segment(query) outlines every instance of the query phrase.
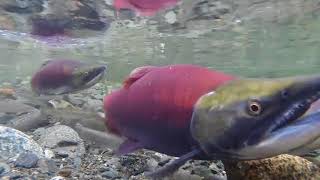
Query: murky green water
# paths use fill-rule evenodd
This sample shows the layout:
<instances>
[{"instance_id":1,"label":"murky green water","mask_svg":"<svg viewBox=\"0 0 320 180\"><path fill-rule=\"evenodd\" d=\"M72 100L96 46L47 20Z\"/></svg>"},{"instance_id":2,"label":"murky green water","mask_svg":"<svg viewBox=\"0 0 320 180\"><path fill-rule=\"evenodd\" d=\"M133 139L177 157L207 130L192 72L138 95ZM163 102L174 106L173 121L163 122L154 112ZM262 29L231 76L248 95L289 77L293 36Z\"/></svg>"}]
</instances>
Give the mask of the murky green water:
<instances>
[{"instance_id":1,"label":"murky green water","mask_svg":"<svg viewBox=\"0 0 320 180\"><path fill-rule=\"evenodd\" d=\"M120 81L135 67L146 65L160 65L182 63L188 63L197 64L239 75L254 77L268 77L315 73L319 72L320 66L320 18L313 14L298 19L294 19L280 23L261 23L253 22L250 24L240 24L228 30L214 31L197 36L189 36L193 34L192 30L188 35L184 35L175 33L159 33L155 28L142 25L133 27L113 26L109 29L107 33L94 38L87 39L83 45L77 40L78 45L53 46L43 43L36 42L30 38L23 39L22 37L16 36L14 41L2 38L0 41L0 51L1 55L0 64L0 81L13 81L18 77L23 77L31 76L34 71L39 67L42 62L52 58L67 58L76 59L84 61L90 61L108 66L108 79L111 81Z\"/></svg>"}]
</instances>

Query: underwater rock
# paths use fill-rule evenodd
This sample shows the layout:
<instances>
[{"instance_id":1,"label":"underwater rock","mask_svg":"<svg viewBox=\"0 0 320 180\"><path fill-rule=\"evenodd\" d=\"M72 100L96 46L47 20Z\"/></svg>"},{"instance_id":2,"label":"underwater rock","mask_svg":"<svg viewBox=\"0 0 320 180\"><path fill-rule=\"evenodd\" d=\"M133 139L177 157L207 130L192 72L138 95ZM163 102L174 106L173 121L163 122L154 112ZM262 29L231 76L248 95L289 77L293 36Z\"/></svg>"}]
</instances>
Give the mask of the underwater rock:
<instances>
[{"instance_id":1,"label":"underwater rock","mask_svg":"<svg viewBox=\"0 0 320 180\"><path fill-rule=\"evenodd\" d=\"M3 180L14 180L19 179L30 180L32 179L27 176L20 174L17 172L11 172L2 177Z\"/></svg>"},{"instance_id":2,"label":"underwater rock","mask_svg":"<svg viewBox=\"0 0 320 180\"><path fill-rule=\"evenodd\" d=\"M181 168L188 171L193 175L196 175L205 179L212 179L227 180L227 176L222 163L220 162L222 161L190 161L187 163Z\"/></svg>"},{"instance_id":3,"label":"underwater rock","mask_svg":"<svg viewBox=\"0 0 320 180\"><path fill-rule=\"evenodd\" d=\"M319 2L311 0L304 1L300 0L282 1L275 1L269 0L256 2L254 1L241 0L239 1L233 1L229 4L233 7L232 14L233 16L238 18L242 21L247 21L258 20L266 22L283 22L293 17L296 18L304 16L307 13L311 13L318 10L320 6Z\"/></svg>"},{"instance_id":4,"label":"underwater rock","mask_svg":"<svg viewBox=\"0 0 320 180\"><path fill-rule=\"evenodd\" d=\"M177 18L175 13L172 11L170 11L166 13L164 17L165 18L167 23L172 24L176 23L177 22Z\"/></svg>"},{"instance_id":5,"label":"underwater rock","mask_svg":"<svg viewBox=\"0 0 320 180\"><path fill-rule=\"evenodd\" d=\"M74 39L81 39L81 41L85 41L85 39L93 36L97 36L97 30L100 36L108 29L114 19L114 13L112 8L106 8L104 5L105 3L101 1L75 0L2 0L0 3L0 23L1 37L7 39L15 41L23 41L30 38L51 43L60 43L74 41L78 41Z\"/></svg>"},{"instance_id":6,"label":"underwater rock","mask_svg":"<svg viewBox=\"0 0 320 180\"><path fill-rule=\"evenodd\" d=\"M19 156L14 163L16 167L31 168L35 167L39 159L39 157L33 153L23 153L19 155Z\"/></svg>"},{"instance_id":7,"label":"underwater rock","mask_svg":"<svg viewBox=\"0 0 320 180\"><path fill-rule=\"evenodd\" d=\"M68 33L66 30L66 29L69 25L71 22L71 21L70 17L61 17L54 14L49 14L45 16L41 15L36 15L31 17L30 19L32 27L32 31L31 34L36 35L44 36L63 35L67 35Z\"/></svg>"},{"instance_id":8,"label":"underwater rock","mask_svg":"<svg viewBox=\"0 0 320 180\"><path fill-rule=\"evenodd\" d=\"M63 177L67 177L66 178L71 176L72 172L72 169L70 168L65 168L67 167L64 168L59 170L58 175Z\"/></svg>"},{"instance_id":9,"label":"underwater rock","mask_svg":"<svg viewBox=\"0 0 320 180\"><path fill-rule=\"evenodd\" d=\"M212 161L194 160L190 160L178 170L175 173L168 177L167 177L163 179L174 180L184 179L197 180L213 180L211 179L218 180L227 180L227 176L225 170L224 172L224 167L221 161ZM173 158L169 156L165 157L160 158L162 159L156 158L155 158L158 163L154 166L149 168L149 170L153 171L153 170L164 166L168 163L173 160ZM155 155L150 154L151 157L157 156L161 157L162 156L166 156L158 153L153 154ZM151 160L153 159L149 159L149 161Z\"/></svg>"},{"instance_id":10,"label":"underwater rock","mask_svg":"<svg viewBox=\"0 0 320 180\"><path fill-rule=\"evenodd\" d=\"M69 127L64 125L55 125L57 126L50 127L45 130L41 136L39 140L38 140L42 147L49 148L57 155L64 157L75 158L77 157L81 157L85 152L84 143L83 141L79 136L76 131Z\"/></svg>"},{"instance_id":11,"label":"underwater rock","mask_svg":"<svg viewBox=\"0 0 320 180\"><path fill-rule=\"evenodd\" d=\"M47 108L41 108L42 118L51 124L58 123L62 125L66 125L74 129L79 134L82 139L91 141L91 142L95 141L94 139L90 139L90 137L88 137L86 133L83 133L82 129L78 127L79 123L82 126L91 130L96 130L102 132L103 134L107 134L105 132L106 128L104 124L104 119L96 112L95 112L84 110L80 108L72 106L68 106L71 104L67 103L59 104L59 103L55 106L60 108L57 109L49 107ZM39 128L35 131L35 135L39 136L39 134L43 129ZM53 102L64 102L62 101L50 101ZM66 105L67 105L66 108L61 108Z\"/></svg>"},{"instance_id":12,"label":"underwater rock","mask_svg":"<svg viewBox=\"0 0 320 180\"><path fill-rule=\"evenodd\" d=\"M37 35L45 36L62 35L70 35L70 30L77 29L85 29L94 30L98 31L108 29L110 21L102 21L96 7L84 1L70 0L52 0L48 2L48 8L46 13L38 14L31 17L32 27L33 27L32 34Z\"/></svg>"},{"instance_id":13,"label":"underwater rock","mask_svg":"<svg viewBox=\"0 0 320 180\"><path fill-rule=\"evenodd\" d=\"M12 88L0 88L0 98L3 99L16 99L15 94L16 96L16 93L14 89ZM2 16L0 16L0 27L1 25L1 20Z\"/></svg>"},{"instance_id":14,"label":"underwater rock","mask_svg":"<svg viewBox=\"0 0 320 180\"><path fill-rule=\"evenodd\" d=\"M76 108L73 105L68 102L64 100L52 99L53 100L49 100L48 103L52 108L57 109L69 109L67 108L71 109Z\"/></svg>"},{"instance_id":15,"label":"underwater rock","mask_svg":"<svg viewBox=\"0 0 320 180\"><path fill-rule=\"evenodd\" d=\"M320 179L320 168L311 162L303 158L297 156L287 155L280 155L275 157L266 159L249 161L231 162L223 162L227 173L228 180L233 180L244 179L248 180L267 179Z\"/></svg>"},{"instance_id":16,"label":"underwater rock","mask_svg":"<svg viewBox=\"0 0 320 180\"><path fill-rule=\"evenodd\" d=\"M21 154L29 152L33 153L39 158L44 156L42 148L33 140L27 135L23 133L22 132L12 128L1 126L0 127L0 159L5 160L11 161L15 161Z\"/></svg>"},{"instance_id":17,"label":"underwater rock","mask_svg":"<svg viewBox=\"0 0 320 180\"><path fill-rule=\"evenodd\" d=\"M192 14L190 17L190 19L208 19L206 20L213 19L218 19L222 17L225 14L229 13L231 10L231 6L221 1L214 1L203 0L196 2L193 9L192 10Z\"/></svg>"},{"instance_id":18,"label":"underwater rock","mask_svg":"<svg viewBox=\"0 0 320 180\"><path fill-rule=\"evenodd\" d=\"M227 1L207 0L196 0L198 1L190 0L183 0L172 10L168 11L162 16L158 19L159 23L158 30L162 32L163 31L167 31L169 32L173 30L193 31L195 30L205 32L209 30L223 27L227 24L229 25L233 24L233 20L229 16L233 13L233 8L232 3ZM223 23L220 22L223 21Z\"/></svg>"},{"instance_id":19,"label":"underwater rock","mask_svg":"<svg viewBox=\"0 0 320 180\"><path fill-rule=\"evenodd\" d=\"M0 17L0 29L5 30L15 30L16 28L16 23L13 18L8 15L4 14L1 14Z\"/></svg>"},{"instance_id":20,"label":"underwater rock","mask_svg":"<svg viewBox=\"0 0 320 180\"><path fill-rule=\"evenodd\" d=\"M81 94L77 93L79 94L69 94L65 96L65 100L69 102L73 105L78 107L82 107L85 102L85 98L84 100L85 97Z\"/></svg>"},{"instance_id":21,"label":"underwater rock","mask_svg":"<svg viewBox=\"0 0 320 180\"><path fill-rule=\"evenodd\" d=\"M17 13L21 14L30 13L40 12L44 9L43 4L43 0L2 0L0 4L1 7L5 10L9 12Z\"/></svg>"},{"instance_id":22,"label":"underwater rock","mask_svg":"<svg viewBox=\"0 0 320 180\"><path fill-rule=\"evenodd\" d=\"M123 166L124 173L129 177L131 176L135 176L140 174L146 171L148 168L147 160L145 156L140 156L136 154L130 154L128 155L127 155L120 157L120 162L121 166Z\"/></svg>"},{"instance_id":23,"label":"underwater rock","mask_svg":"<svg viewBox=\"0 0 320 180\"><path fill-rule=\"evenodd\" d=\"M162 32L167 32L178 31L182 33L189 32L204 34L214 30L223 31L247 22L250 23L280 23L287 22L292 19L296 19L315 12L320 8L320 4L316 1L312 0L302 1L303 0L280 1L263 0L258 2L256 1L241 0L235 1L209 0L184 0L175 7L172 12L176 13L177 21L173 23L171 21L167 21L165 15L161 15L161 17L157 19L159 25L158 30Z\"/></svg>"},{"instance_id":24,"label":"underwater rock","mask_svg":"<svg viewBox=\"0 0 320 180\"><path fill-rule=\"evenodd\" d=\"M134 11L130 9L119 9L117 14L117 18L119 18L121 20L127 19L134 20L134 19L136 16L136 15L135 11Z\"/></svg>"},{"instance_id":25,"label":"underwater rock","mask_svg":"<svg viewBox=\"0 0 320 180\"><path fill-rule=\"evenodd\" d=\"M46 158L51 159L54 157L54 151L53 153L50 149L46 149L44 150L45 156Z\"/></svg>"},{"instance_id":26,"label":"underwater rock","mask_svg":"<svg viewBox=\"0 0 320 180\"><path fill-rule=\"evenodd\" d=\"M309 161L310 161L320 167L320 149L316 150L315 150L301 156L302 157L308 160Z\"/></svg>"},{"instance_id":27,"label":"underwater rock","mask_svg":"<svg viewBox=\"0 0 320 180\"><path fill-rule=\"evenodd\" d=\"M58 171L58 168L54 160L44 158L40 158L42 159L39 159L37 163L37 167L39 167L39 171L42 173L54 174L54 173Z\"/></svg>"},{"instance_id":28,"label":"underwater rock","mask_svg":"<svg viewBox=\"0 0 320 180\"><path fill-rule=\"evenodd\" d=\"M105 94L100 92L104 90L98 89L97 90L97 86L101 83L97 83L96 85L91 87L91 88L85 90L80 93L67 94L64 98L67 102L69 102L73 105L77 107L80 107L85 109L94 110L94 112L96 112L100 110L102 111L102 103L104 95Z\"/></svg>"},{"instance_id":29,"label":"underwater rock","mask_svg":"<svg viewBox=\"0 0 320 180\"><path fill-rule=\"evenodd\" d=\"M33 107L22 103L18 101L10 100L2 100L0 103L0 123L10 127L12 127L21 131L27 131L34 128L47 124L41 117L41 111Z\"/></svg>"},{"instance_id":30,"label":"underwater rock","mask_svg":"<svg viewBox=\"0 0 320 180\"><path fill-rule=\"evenodd\" d=\"M11 169L9 165L3 162L0 162L0 177L1 177L10 172Z\"/></svg>"},{"instance_id":31,"label":"underwater rock","mask_svg":"<svg viewBox=\"0 0 320 180\"><path fill-rule=\"evenodd\" d=\"M103 112L102 106L103 108L103 104L102 100L92 99L91 98L89 99L84 103L83 108L83 109L88 110L90 110L94 112L102 111Z\"/></svg>"},{"instance_id":32,"label":"underwater rock","mask_svg":"<svg viewBox=\"0 0 320 180\"><path fill-rule=\"evenodd\" d=\"M114 179L121 178L121 175L120 177L119 172L111 168L106 168L102 171L101 176L108 179Z\"/></svg>"}]
</instances>

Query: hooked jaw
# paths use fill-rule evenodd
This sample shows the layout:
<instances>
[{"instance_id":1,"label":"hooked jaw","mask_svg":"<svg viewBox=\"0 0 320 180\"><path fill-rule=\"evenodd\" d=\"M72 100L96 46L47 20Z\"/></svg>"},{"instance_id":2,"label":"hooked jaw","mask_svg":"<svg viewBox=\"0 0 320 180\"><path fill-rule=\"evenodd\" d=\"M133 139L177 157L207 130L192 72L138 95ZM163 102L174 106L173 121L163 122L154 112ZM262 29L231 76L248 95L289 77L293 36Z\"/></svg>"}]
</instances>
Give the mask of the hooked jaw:
<instances>
[{"instance_id":1,"label":"hooked jaw","mask_svg":"<svg viewBox=\"0 0 320 180\"><path fill-rule=\"evenodd\" d=\"M73 72L71 77L72 77L71 83L74 89L76 90L80 90L88 88L92 86L101 80L104 76L106 72L106 67L104 66L89 66L87 67L81 67L77 69Z\"/></svg>"},{"instance_id":2,"label":"hooked jaw","mask_svg":"<svg viewBox=\"0 0 320 180\"><path fill-rule=\"evenodd\" d=\"M202 96L198 101L195 106L191 124L191 131L193 138L197 141L204 152L212 157L223 159L257 159L270 157L284 153L295 154L302 154L320 147L320 140L316 141L320 136L320 113L306 114L312 104L320 98L320 76L306 76L302 77L283 78L273 79L237 79L222 86L215 91Z\"/></svg>"}]
</instances>

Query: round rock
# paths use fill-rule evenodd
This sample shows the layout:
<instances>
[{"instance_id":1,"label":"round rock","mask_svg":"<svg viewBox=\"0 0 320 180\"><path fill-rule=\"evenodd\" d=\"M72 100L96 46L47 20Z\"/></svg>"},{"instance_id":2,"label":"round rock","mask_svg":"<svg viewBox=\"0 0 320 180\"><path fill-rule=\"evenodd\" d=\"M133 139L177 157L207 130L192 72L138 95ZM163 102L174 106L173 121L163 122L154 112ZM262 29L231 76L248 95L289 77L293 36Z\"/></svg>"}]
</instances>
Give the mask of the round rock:
<instances>
[{"instance_id":1,"label":"round rock","mask_svg":"<svg viewBox=\"0 0 320 180\"><path fill-rule=\"evenodd\" d=\"M35 167L39 159L39 157L33 153L22 153L17 159L14 164L15 164L16 167L31 168Z\"/></svg>"},{"instance_id":2,"label":"round rock","mask_svg":"<svg viewBox=\"0 0 320 180\"><path fill-rule=\"evenodd\" d=\"M1 126L0 127L0 159L14 161L18 158L21 154L29 152L33 153L37 156L39 157L43 157L44 156L43 149L32 139L27 135L20 131L12 128Z\"/></svg>"},{"instance_id":3,"label":"round rock","mask_svg":"<svg viewBox=\"0 0 320 180\"><path fill-rule=\"evenodd\" d=\"M43 158L42 158L38 160L37 165L38 166L41 173L43 173L54 174L57 170L58 172L58 168L56 162L54 160Z\"/></svg>"},{"instance_id":4,"label":"round rock","mask_svg":"<svg viewBox=\"0 0 320 180\"><path fill-rule=\"evenodd\" d=\"M83 140L80 138L76 131L69 127L64 125L55 125L57 126L50 127L46 129L45 130L41 136L39 140L39 144L40 143L42 147L49 148L58 156L74 158L81 156L85 153L85 149Z\"/></svg>"}]
</instances>

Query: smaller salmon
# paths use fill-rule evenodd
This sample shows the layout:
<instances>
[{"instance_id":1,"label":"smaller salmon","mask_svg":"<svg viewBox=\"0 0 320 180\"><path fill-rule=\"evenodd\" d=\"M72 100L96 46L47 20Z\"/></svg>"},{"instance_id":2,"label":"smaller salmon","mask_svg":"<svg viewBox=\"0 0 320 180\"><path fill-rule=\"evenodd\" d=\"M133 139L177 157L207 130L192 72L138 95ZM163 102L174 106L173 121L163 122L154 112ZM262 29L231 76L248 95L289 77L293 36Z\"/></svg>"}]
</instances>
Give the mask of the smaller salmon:
<instances>
[{"instance_id":1,"label":"smaller salmon","mask_svg":"<svg viewBox=\"0 0 320 180\"><path fill-rule=\"evenodd\" d=\"M31 82L31 86L33 91L39 95L41 94L46 95L57 95L62 94L71 93L88 88L94 85L98 82L103 78L106 71L106 66L97 66L88 64L73 60L49 60L43 64L39 70L33 75Z\"/></svg>"}]
</instances>

